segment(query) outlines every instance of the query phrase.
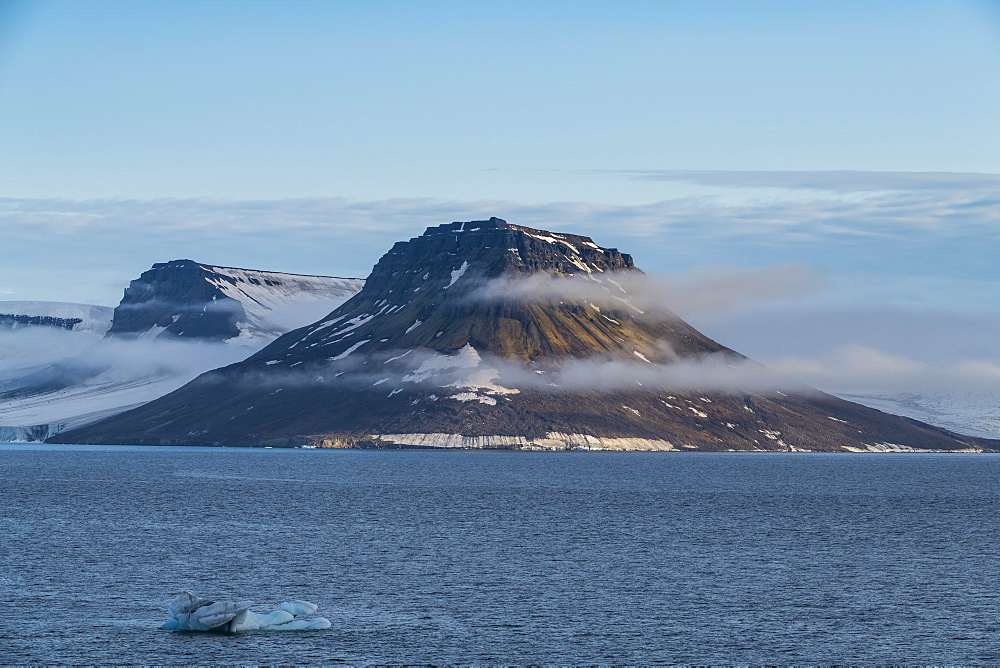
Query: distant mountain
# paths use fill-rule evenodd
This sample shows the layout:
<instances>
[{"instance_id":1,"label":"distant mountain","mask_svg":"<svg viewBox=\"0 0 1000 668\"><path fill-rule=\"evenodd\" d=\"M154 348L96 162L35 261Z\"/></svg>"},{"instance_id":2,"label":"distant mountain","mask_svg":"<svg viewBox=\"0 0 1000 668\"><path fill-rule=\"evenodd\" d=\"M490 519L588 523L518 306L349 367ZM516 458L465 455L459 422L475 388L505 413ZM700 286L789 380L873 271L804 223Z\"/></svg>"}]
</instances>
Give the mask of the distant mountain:
<instances>
[{"instance_id":1,"label":"distant mountain","mask_svg":"<svg viewBox=\"0 0 1000 668\"><path fill-rule=\"evenodd\" d=\"M982 449L1000 446L887 414L789 383L770 389L760 385L720 387L710 377L738 372L765 375L758 365L706 337L667 310L643 311L629 285L639 273L628 254L596 245L589 237L533 229L495 219L430 227L422 236L397 244L379 260L361 291L322 320L284 335L249 359L205 374L175 392L129 412L54 437L55 442L161 444L316 444L332 447L450 447L542 449L748 450L879 451L918 449ZM552 277L576 281L580 294L545 294ZM679 369L694 374L693 383L649 382Z\"/></svg>"},{"instance_id":2,"label":"distant mountain","mask_svg":"<svg viewBox=\"0 0 1000 668\"><path fill-rule=\"evenodd\" d=\"M331 310L361 289L363 279L300 275L207 265L188 260L175 260L167 263L158 263L131 282L115 312L109 336L132 338L168 337L244 343L263 343L290 329L307 324Z\"/></svg>"},{"instance_id":3,"label":"distant mountain","mask_svg":"<svg viewBox=\"0 0 1000 668\"><path fill-rule=\"evenodd\" d=\"M184 260L156 264L129 285L117 309L45 302L0 302L0 408L0 440L37 440L66 427L80 426L140 405L178 388L206 370L240 361L282 333L323 316L362 288L363 279L310 276L211 266ZM4 330L4 312L10 311L10 326ZM16 343L8 361L4 351ZM83 348L79 336L90 333Z\"/></svg>"},{"instance_id":4,"label":"distant mountain","mask_svg":"<svg viewBox=\"0 0 1000 668\"><path fill-rule=\"evenodd\" d=\"M0 331L40 327L87 333L97 336L103 336L111 326L113 309L107 307L72 303L33 301L0 301Z\"/></svg>"}]
</instances>

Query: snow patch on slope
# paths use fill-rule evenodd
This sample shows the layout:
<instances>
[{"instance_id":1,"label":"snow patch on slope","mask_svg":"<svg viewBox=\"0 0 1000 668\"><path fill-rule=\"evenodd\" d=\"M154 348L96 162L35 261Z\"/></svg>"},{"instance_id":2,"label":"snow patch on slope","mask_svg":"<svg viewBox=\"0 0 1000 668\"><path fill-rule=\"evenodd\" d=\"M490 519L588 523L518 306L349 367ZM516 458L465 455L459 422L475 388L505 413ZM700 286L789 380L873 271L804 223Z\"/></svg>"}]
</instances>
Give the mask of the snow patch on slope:
<instances>
[{"instance_id":1,"label":"snow patch on slope","mask_svg":"<svg viewBox=\"0 0 1000 668\"><path fill-rule=\"evenodd\" d=\"M476 401L488 405L496 405L495 396L517 394L519 390L502 386L496 382L500 375L500 371L485 363L476 349L467 344L452 355L435 354L422 361L418 367L404 376L402 382L420 383L433 382L443 387L453 387L460 390L467 390L447 397L461 402Z\"/></svg>"},{"instance_id":2,"label":"snow patch on slope","mask_svg":"<svg viewBox=\"0 0 1000 668\"><path fill-rule=\"evenodd\" d=\"M229 297L242 303L249 326L241 327L241 335L231 341L240 344L266 343L287 331L313 323L335 309L362 289L364 279L312 276L203 265L216 275L209 274L206 280Z\"/></svg>"},{"instance_id":3,"label":"snow patch on slope","mask_svg":"<svg viewBox=\"0 0 1000 668\"><path fill-rule=\"evenodd\" d=\"M461 267L451 272L451 279L449 283L445 288L445 289L449 288L457 282L466 272L469 267L469 263L467 261L463 261Z\"/></svg>"}]
</instances>

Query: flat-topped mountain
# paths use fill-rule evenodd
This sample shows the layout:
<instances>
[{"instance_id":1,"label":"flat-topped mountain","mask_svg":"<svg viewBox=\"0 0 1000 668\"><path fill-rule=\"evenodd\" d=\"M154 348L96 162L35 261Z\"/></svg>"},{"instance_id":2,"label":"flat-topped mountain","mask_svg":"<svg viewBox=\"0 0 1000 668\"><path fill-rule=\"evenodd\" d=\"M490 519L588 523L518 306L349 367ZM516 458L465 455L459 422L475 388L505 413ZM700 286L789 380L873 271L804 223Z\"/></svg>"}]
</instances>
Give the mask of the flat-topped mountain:
<instances>
[{"instance_id":1,"label":"flat-topped mountain","mask_svg":"<svg viewBox=\"0 0 1000 668\"><path fill-rule=\"evenodd\" d=\"M764 369L695 330L665 308L643 309L631 287L641 275L627 254L597 245L588 237L535 230L494 219L430 227L422 236L396 244L379 260L360 292L318 322L285 334L247 360L203 375L175 392L135 410L56 437L59 442L159 444L293 445L311 443L334 447L438 447L690 450L837 450L982 449L998 445L872 410L786 381L768 380Z\"/></svg>"},{"instance_id":2,"label":"flat-topped mountain","mask_svg":"<svg viewBox=\"0 0 1000 668\"><path fill-rule=\"evenodd\" d=\"M363 283L362 279L301 275L205 265L187 259L155 264L130 284L115 312L109 336L155 338L161 336L208 340L268 340L290 329L287 316L297 306L316 304L328 310L360 290ZM320 315L312 310L310 318L297 322L293 326L305 324Z\"/></svg>"}]
</instances>

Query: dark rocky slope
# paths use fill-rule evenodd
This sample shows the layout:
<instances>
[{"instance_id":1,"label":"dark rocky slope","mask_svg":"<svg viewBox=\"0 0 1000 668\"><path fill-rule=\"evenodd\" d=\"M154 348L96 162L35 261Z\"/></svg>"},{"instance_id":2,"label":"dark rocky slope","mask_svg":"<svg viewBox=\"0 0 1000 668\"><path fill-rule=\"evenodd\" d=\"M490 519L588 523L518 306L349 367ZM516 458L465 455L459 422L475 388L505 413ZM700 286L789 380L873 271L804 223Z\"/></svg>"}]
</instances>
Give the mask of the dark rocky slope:
<instances>
[{"instance_id":1,"label":"dark rocky slope","mask_svg":"<svg viewBox=\"0 0 1000 668\"><path fill-rule=\"evenodd\" d=\"M362 291L318 323L287 333L247 361L208 373L163 398L94 425L56 436L58 442L158 444L273 445L319 444L334 447L452 447L749 450L805 450L982 449L997 445L870 409L812 390L674 390L634 383L601 390L561 384L560 372L578 360L614 360L657 369L684 360L721 359L734 365L750 363L667 312L641 313L611 276L636 272L629 255L596 246L589 238L530 229L495 219L430 228L420 237L396 244L377 264ZM528 298L496 282L539 274L590 278L610 296L599 305L587 299Z\"/></svg>"}]
</instances>

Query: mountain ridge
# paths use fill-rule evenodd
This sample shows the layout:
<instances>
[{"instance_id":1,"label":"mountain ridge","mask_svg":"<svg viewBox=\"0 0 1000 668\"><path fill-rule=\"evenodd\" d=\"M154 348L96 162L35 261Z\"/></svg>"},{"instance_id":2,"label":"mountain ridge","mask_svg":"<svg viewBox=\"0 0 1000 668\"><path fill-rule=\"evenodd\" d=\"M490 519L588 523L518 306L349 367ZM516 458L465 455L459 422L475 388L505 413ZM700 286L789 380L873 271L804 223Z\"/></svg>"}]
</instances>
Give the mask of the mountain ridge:
<instances>
[{"instance_id":1,"label":"mountain ridge","mask_svg":"<svg viewBox=\"0 0 1000 668\"><path fill-rule=\"evenodd\" d=\"M491 447L526 449L772 450L983 450L998 445L892 416L807 388L706 389L642 383L650 370L692 367L696 373L756 369L745 357L708 338L669 311L643 312L616 278L641 275L629 255L596 245L589 237L538 230L493 219L432 226L419 237L396 243L377 263L361 291L321 320L283 335L247 360L203 375L169 395L111 419L55 437L56 442L231 445L323 445L329 447ZM536 297L517 293L517 281L539 276L583 281L602 296L600 305L591 298ZM564 384L567 368L594 363L594 389ZM600 390L608 370L637 374L635 382ZM483 286L497 286L501 288L484 298Z\"/></svg>"}]
</instances>

